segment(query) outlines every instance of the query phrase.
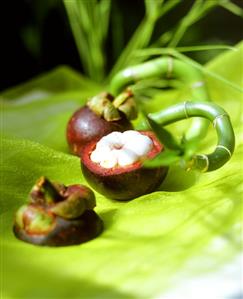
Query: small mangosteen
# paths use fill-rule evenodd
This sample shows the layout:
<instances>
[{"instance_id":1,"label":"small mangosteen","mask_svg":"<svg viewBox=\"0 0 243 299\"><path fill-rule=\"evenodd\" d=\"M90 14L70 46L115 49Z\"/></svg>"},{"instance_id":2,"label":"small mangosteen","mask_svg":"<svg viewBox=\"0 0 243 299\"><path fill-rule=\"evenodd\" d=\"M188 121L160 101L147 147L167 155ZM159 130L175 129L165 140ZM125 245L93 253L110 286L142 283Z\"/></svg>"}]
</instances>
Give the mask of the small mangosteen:
<instances>
[{"instance_id":1,"label":"small mangosteen","mask_svg":"<svg viewBox=\"0 0 243 299\"><path fill-rule=\"evenodd\" d=\"M115 100L111 94L104 92L91 98L86 105L75 112L70 119L67 126L67 130L66 134L68 143L71 151L76 155L80 155L84 146L94 140L98 140L103 136L115 131L122 132L133 128L130 120L136 118L136 109L132 94L130 90L122 92Z\"/></svg>"},{"instance_id":2,"label":"small mangosteen","mask_svg":"<svg viewBox=\"0 0 243 299\"><path fill-rule=\"evenodd\" d=\"M164 149L152 131L139 131L129 130L124 132L113 132L101 138L98 142L94 141L85 146L81 158L81 165L84 176L90 185L96 190L109 198L120 200L128 200L154 191L163 181L168 171L168 167L146 168L143 166L143 162L156 156Z\"/></svg>"},{"instance_id":3,"label":"small mangosteen","mask_svg":"<svg viewBox=\"0 0 243 299\"><path fill-rule=\"evenodd\" d=\"M96 237L102 232L103 226L102 220L98 216L93 210L96 204L94 193L88 187L81 185L72 185L67 187L57 183L52 183L43 176L37 182L30 193L30 198L28 203L20 208L16 213L13 231L16 237L26 242L38 245L55 246L62 246L78 244L88 241Z\"/></svg>"}]
</instances>

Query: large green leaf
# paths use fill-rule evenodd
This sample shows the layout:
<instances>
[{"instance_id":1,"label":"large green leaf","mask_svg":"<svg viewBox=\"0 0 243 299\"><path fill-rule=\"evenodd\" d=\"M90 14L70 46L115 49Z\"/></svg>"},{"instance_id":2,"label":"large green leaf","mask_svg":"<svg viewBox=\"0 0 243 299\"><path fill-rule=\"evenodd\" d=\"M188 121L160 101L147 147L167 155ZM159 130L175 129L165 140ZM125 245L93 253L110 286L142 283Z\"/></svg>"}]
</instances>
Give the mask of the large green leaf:
<instances>
[{"instance_id":1,"label":"large green leaf","mask_svg":"<svg viewBox=\"0 0 243 299\"><path fill-rule=\"evenodd\" d=\"M66 124L72 113L79 107L83 105L87 98L99 92L101 87L78 74L74 71L66 67L58 67L58 68L27 83L6 91L1 95L1 104L3 111L3 119L1 123L2 129L5 135L24 138L39 142L61 151L67 151L65 136Z\"/></svg>"},{"instance_id":2,"label":"large green leaf","mask_svg":"<svg viewBox=\"0 0 243 299\"><path fill-rule=\"evenodd\" d=\"M236 132L237 142L236 150L231 161L221 169L207 174L187 173L175 166L171 168L167 178L159 191L138 198L129 202L115 202L97 194L97 211L104 221L105 227L104 234L92 241L81 245L62 248L43 248L27 244L15 239L11 230L15 211L27 198L28 192L35 180L42 175L66 184L77 183L85 183L80 170L79 159L65 153L65 123L69 115L88 96L97 92L99 88L77 76L72 80L72 72L63 75L61 82L57 70L53 85L43 77L41 87L48 95L37 98L30 94L38 88L38 84L31 83L4 94L3 132L7 137L1 139L1 221L0 225L1 249L1 282L2 298L126 298L166 298L167 291L184 278L188 281L200 273L207 273L233 259L240 251L242 220L241 210L243 145L240 136L241 125L240 110L242 94L223 84L208 78L208 82L213 99L224 107L231 115ZM241 84L239 80L242 75L240 66L242 51L223 54L209 65L210 70L217 72L237 84ZM176 100L173 93L163 94L165 101L161 102L160 94L151 105L152 110ZM214 144L215 133L210 131L208 137L201 145L202 150L209 150ZM65 88L63 83L66 76L74 83ZM181 100L186 96L184 91L180 96Z\"/></svg>"}]
</instances>

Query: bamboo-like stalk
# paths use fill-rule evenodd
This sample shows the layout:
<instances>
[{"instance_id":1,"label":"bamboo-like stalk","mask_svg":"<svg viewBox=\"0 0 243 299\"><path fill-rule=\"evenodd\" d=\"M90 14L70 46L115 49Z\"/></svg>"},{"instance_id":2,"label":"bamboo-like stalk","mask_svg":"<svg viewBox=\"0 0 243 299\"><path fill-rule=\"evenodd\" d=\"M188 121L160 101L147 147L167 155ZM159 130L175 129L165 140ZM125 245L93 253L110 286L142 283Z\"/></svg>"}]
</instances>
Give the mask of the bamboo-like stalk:
<instances>
[{"instance_id":1,"label":"bamboo-like stalk","mask_svg":"<svg viewBox=\"0 0 243 299\"><path fill-rule=\"evenodd\" d=\"M213 125L216 130L218 138L218 142L216 147L214 151L210 154L198 154L193 156L191 161L187 165L188 170L196 168L203 172L216 170L225 164L231 157L233 153L235 144L235 137L230 118L226 111L218 105L212 103L198 102L191 102L187 101L170 107L161 111L154 113L149 114L148 117L162 125L167 125L175 122L181 120L193 117L201 117L210 121Z\"/></svg>"},{"instance_id":2,"label":"bamboo-like stalk","mask_svg":"<svg viewBox=\"0 0 243 299\"><path fill-rule=\"evenodd\" d=\"M167 57L157 58L136 66L132 66L118 73L111 81L110 86L110 90L113 95L116 95L128 86L137 82L144 79L153 78L173 79L177 79L190 86L193 101L197 102L198 101L209 102L210 98L206 87L204 78L202 72L197 69L178 59L168 56ZM185 135L185 140L191 140L197 138L203 138L206 134L209 123L207 119L195 119Z\"/></svg>"}]
</instances>

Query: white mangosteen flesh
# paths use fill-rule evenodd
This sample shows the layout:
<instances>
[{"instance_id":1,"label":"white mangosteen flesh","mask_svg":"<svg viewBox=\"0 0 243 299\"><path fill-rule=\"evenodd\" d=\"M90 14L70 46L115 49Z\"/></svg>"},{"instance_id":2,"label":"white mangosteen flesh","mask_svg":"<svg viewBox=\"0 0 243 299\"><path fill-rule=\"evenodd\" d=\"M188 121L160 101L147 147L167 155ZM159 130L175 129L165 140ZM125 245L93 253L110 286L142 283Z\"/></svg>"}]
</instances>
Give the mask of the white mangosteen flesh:
<instances>
[{"instance_id":1,"label":"white mangosteen flesh","mask_svg":"<svg viewBox=\"0 0 243 299\"><path fill-rule=\"evenodd\" d=\"M144 135L137 131L129 130L122 133L120 132L113 132L103 137L97 142L96 147L90 155L90 159L94 162L100 164L101 167L106 168L122 167L127 166L139 161L143 160L153 147L153 143L152 139L145 135Z\"/></svg>"}]
</instances>

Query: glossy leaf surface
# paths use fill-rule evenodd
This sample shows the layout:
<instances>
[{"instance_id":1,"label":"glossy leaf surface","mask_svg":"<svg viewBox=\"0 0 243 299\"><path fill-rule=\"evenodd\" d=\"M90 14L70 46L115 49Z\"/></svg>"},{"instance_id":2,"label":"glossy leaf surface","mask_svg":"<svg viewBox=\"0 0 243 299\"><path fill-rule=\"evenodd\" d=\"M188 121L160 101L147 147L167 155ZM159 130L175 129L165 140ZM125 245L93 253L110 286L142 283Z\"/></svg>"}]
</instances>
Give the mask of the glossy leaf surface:
<instances>
[{"instance_id":1,"label":"glossy leaf surface","mask_svg":"<svg viewBox=\"0 0 243 299\"><path fill-rule=\"evenodd\" d=\"M199 273L207 273L229 261L240 252L242 220L241 210L242 178L242 160L243 148L240 130L242 123L242 94L216 79L208 78L211 98L229 112L235 129L237 141L235 153L229 163L219 170L208 174L188 173L176 166L171 167L168 176L159 191L138 198L129 202L115 202L97 194L97 210L104 222L105 229L102 235L94 240L81 245L61 248L45 248L29 245L15 239L12 230L14 214L18 207L26 202L29 190L38 177L43 175L66 184L85 183L81 173L79 159L67 153L65 134L66 122L74 110L90 96L104 88L97 86L69 70L62 68L41 78L41 81L33 81L3 94L3 134L6 136L1 139L1 225L1 288L3 298L158 298L166 298L166 292L177 284L184 277L188 281ZM208 65L209 69L216 72L242 87L242 45L239 51L223 54ZM149 105L150 110L154 111L190 96L185 87L183 91L169 91L158 95ZM200 150L205 153L211 150L217 141L212 127L200 146ZM167 127L174 134L180 135L186 127L186 122Z\"/></svg>"}]
</instances>

